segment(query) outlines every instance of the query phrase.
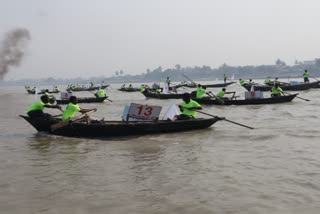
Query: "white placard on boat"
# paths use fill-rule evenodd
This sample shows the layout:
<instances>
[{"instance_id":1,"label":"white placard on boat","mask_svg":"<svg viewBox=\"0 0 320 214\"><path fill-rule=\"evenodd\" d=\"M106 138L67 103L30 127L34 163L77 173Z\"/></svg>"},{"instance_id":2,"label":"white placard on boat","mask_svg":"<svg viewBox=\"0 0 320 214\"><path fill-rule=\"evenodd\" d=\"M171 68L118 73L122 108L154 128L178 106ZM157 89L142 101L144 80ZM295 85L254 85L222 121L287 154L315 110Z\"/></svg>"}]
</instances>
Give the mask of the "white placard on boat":
<instances>
[{"instance_id":1,"label":"white placard on boat","mask_svg":"<svg viewBox=\"0 0 320 214\"><path fill-rule=\"evenodd\" d=\"M129 108L128 115L129 118L134 118L140 120L154 120L158 119L162 108L161 106L156 106L144 105L133 103L132 102Z\"/></svg>"}]
</instances>

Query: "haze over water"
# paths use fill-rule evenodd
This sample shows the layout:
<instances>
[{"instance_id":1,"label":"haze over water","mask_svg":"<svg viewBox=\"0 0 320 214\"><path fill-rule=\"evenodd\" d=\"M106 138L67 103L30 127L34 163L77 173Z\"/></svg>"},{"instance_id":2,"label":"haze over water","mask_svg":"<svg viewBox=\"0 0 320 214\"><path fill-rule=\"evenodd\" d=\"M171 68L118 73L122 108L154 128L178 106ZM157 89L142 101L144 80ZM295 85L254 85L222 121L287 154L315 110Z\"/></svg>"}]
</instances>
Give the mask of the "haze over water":
<instances>
[{"instance_id":1,"label":"haze over water","mask_svg":"<svg viewBox=\"0 0 320 214\"><path fill-rule=\"evenodd\" d=\"M204 106L204 111L255 127L251 130L225 122L218 122L209 129L179 133L143 136L109 140L103 139L83 139L62 137L39 134L18 115L24 114L29 104L34 101L34 96L26 94L23 87L0 87L0 94L0 140L0 213L115 213L119 214L136 213L270 213L318 213L320 206L320 181L319 108L320 100L319 89L301 92L299 96L312 100L308 102L298 99L286 104L251 106ZM119 120L125 104L132 102L164 106L162 112L172 103L180 103L180 100L147 100L139 93L126 93L117 91L120 85L112 84L112 89L106 91L112 101L99 104L81 104L81 107L97 107L98 111L94 117ZM234 84L227 90L237 90L239 94L243 89ZM78 96L92 96L87 92L80 92ZM59 114L52 109L51 113Z\"/></svg>"}]
</instances>

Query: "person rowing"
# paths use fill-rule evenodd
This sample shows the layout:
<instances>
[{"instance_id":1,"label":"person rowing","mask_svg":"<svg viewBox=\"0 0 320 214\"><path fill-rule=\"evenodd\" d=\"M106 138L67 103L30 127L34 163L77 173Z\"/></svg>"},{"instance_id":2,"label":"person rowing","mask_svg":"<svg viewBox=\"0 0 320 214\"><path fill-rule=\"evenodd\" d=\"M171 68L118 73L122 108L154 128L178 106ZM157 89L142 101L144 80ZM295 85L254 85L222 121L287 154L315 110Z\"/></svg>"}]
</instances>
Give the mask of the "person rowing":
<instances>
[{"instance_id":1,"label":"person rowing","mask_svg":"<svg viewBox=\"0 0 320 214\"><path fill-rule=\"evenodd\" d=\"M252 79L249 79L248 85L249 84L250 86L254 85L254 83Z\"/></svg>"},{"instance_id":2,"label":"person rowing","mask_svg":"<svg viewBox=\"0 0 320 214\"><path fill-rule=\"evenodd\" d=\"M121 87L121 89L125 89L126 87L124 83Z\"/></svg>"},{"instance_id":3,"label":"person rowing","mask_svg":"<svg viewBox=\"0 0 320 214\"><path fill-rule=\"evenodd\" d=\"M95 93L96 98L105 98L106 96L106 94L104 90L100 89L99 89L97 93Z\"/></svg>"},{"instance_id":4,"label":"person rowing","mask_svg":"<svg viewBox=\"0 0 320 214\"><path fill-rule=\"evenodd\" d=\"M309 83L309 77L310 75L308 71L306 69L303 74L304 79L304 83Z\"/></svg>"},{"instance_id":5,"label":"person rowing","mask_svg":"<svg viewBox=\"0 0 320 214\"><path fill-rule=\"evenodd\" d=\"M271 78L269 77L267 77L264 82L267 86L268 85L272 84Z\"/></svg>"},{"instance_id":6,"label":"person rowing","mask_svg":"<svg viewBox=\"0 0 320 214\"><path fill-rule=\"evenodd\" d=\"M222 99L230 99L227 97L225 97L225 94L233 94L231 98L231 100L235 97L235 93L237 92L226 92L226 89L225 88L221 88L223 89L217 93L216 96L217 98Z\"/></svg>"},{"instance_id":7,"label":"person rowing","mask_svg":"<svg viewBox=\"0 0 320 214\"><path fill-rule=\"evenodd\" d=\"M196 98L201 99L203 98L206 93L206 86L202 86L201 84L198 84L196 91Z\"/></svg>"},{"instance_id":8,"label":"person rowing","mask_svg":"<svg viewBox=\"0 0 320 214\"><path fill-rule=\"evenodd\" d=\"M180 111L183 112L179 115L176 115L173 119L173 121L178 120L185 120L194 119L196 115L196 111L193 110L202 110L202 109L201 105L197 102L191 99L191 97L190 93L186 93L184 94L183 95L183 101L179 106Z\"/></svg>"},{"instance_id":9,"label":"person rowing","mask_svg":"<svg viewBox=\"0 0 320 214\"><path fill-rule=\"evenodd\" d=\"M276 97L281 96L282 93L284 96L284 93L280 86L278 85L280 84L276 84L272 87L271 92L271 97Z\"/></svg>"},{"instance_id":10,"label":"person rowing","mask_svg":"<svg viewBox=\"0 0 320 214\"><path fill-rule=\"evenodd\" d=\"M240 86L244 86L245 84L244 79L243 81L240 77L239 82Z\"/></svg>"},{"instance_id":11,"label":"person rowing","mask_svg":"<svg viewBox=\"0 0 320 214\"><path fill-rule=\"evenodd\" d=\"M224 82L226 85L226 82L228 78L228 77L225 73L224 76Z\"/></svg>"},{"instance_id":12,"label":"person rowing","mask_svg":"<svg viewBox=\"0 0 320 214\"><path fill-rule=\"evenodd\" d=\"M47 95L43 95L40 97L40 101L35 102L30 105L27 111L28 116L31 118L40 118L51 119L52 117L50 114L46 113L43 112L43 109L46 108L53 108L60 109L61 111L61 106L55 105L50 104L49 101L49 97L45 96Z\"/></svg>"},{"instance_id":13,"label":"person rowing","mask_svg":"<svg viewBox=\"0 0 320 214\"><path fill-rule=\"evenodd\" d=\"M69 102L66 108L63 112L62 117L62 121L66 121L72 119L75 115L75 114L79 112L83 114L84 114L91 111L95 111L97 110L96 108L90 109L86 109L80 108L80 106L78 104L78 100L76 96L72 96L69 98Z\"/></svg>"}]
</instances>

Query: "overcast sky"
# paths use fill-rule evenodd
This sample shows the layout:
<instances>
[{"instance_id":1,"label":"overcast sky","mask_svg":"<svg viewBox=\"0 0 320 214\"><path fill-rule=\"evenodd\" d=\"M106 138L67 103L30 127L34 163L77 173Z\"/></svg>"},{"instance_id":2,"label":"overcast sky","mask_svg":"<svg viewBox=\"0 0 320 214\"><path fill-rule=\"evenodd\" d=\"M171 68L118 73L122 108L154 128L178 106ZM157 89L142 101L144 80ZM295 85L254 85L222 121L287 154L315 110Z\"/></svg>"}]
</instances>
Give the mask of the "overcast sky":
<instances>
[{"instance_id":1,"label":"overcast sky","mask_svg":"<svg viewBox=\"0 0 320 214\"><path fill-rule=\"evenodd\" d=\"M315 0L0 0L0 37L3 38L5 32L21 26L29 30L32 38L25 57L20 67L11 69L5 79L20 79L28 76L33 78L56 77L68 77L113 76L116 70L123 70L125 74L141 74L148 68L153 69L159 66L166 68L173 67L177 64L184 66L199 66L206 65L217 67L224 63L231 65L248 65L273 64L278 57L289 64L293 64L294 60L311 60L320 56L320 0Z\"/></svg>"}]
</instances>

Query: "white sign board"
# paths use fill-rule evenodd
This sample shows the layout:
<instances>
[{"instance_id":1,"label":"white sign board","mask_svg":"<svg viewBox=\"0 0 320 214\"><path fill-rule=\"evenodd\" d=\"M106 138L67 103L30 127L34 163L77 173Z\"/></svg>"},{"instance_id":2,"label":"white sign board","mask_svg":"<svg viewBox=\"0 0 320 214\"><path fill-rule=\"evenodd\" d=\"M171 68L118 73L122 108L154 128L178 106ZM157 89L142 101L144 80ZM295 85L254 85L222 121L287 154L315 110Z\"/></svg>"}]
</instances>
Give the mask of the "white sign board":
<instances>
[{"instance_id":1,"label":"white sign board","mask_svg":"<svg viewBox=\"0 0 320 214\"><path fill-rule=\"evenodd\" d=\"M140 120L153 120L158 119L162 108L161 106L154 106L144 105L133 103L131 103L128 113L128 117L134 118Z\"/></svg>"},{"instance_id":2,"label":"white sign board","mask_svg":"<svg viewBox=\"0 0 320 214\"><path fill-rule=\"evenodd\" d=\"M248 92L249 91L245 92L245 99L259 99L263 98L263 92L261 91L252 91Z\"/></svg>"}]
</instances>

